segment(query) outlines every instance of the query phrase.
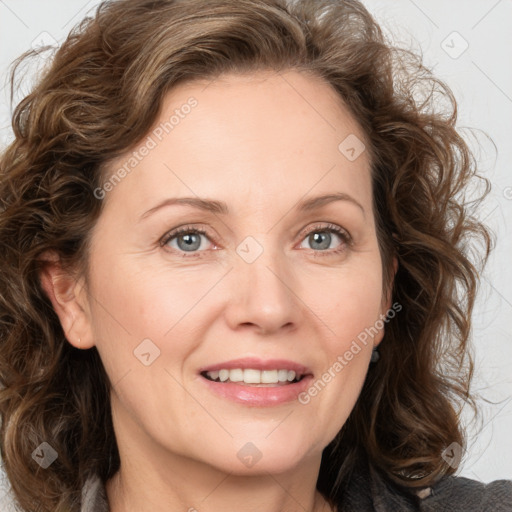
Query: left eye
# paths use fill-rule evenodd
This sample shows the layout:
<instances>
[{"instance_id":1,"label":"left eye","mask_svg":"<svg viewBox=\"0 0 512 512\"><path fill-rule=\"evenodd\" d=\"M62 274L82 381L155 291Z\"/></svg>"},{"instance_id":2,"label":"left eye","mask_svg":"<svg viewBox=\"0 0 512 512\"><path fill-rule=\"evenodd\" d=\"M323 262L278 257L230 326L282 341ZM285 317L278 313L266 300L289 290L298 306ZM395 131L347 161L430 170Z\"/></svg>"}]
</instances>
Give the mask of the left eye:
<instances>
[{"instance_id":1,"label":"left eye","mask_svg":"<svg viewBox=\"0 0 512 512\"><path fill-rule=\"evenodd\" d=\"M304 242L308 242L312 245L317 244L316 250L318 249L322 252L326 252L333 240L333 234L338 238L342 240L342 248L333 248L328 253L337 253L343 250L344 246L350 242L349 234L347 233L336 226L331 226L329 227L321 227L310 230L305 236Z\"/></svg>"}]
</instances>

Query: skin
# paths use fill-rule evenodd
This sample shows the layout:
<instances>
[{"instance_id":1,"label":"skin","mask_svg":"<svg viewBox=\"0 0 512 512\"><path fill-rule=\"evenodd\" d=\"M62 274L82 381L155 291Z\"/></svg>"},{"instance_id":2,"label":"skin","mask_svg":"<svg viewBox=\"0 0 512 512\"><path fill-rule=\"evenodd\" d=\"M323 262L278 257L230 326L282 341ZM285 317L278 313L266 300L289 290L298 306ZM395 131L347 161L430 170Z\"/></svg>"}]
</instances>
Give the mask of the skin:
<instances>
[{"instance_id":1,"label":"skin","mask_svg":"<svg viewBox=\"0 0 512 512\"><path fill-rule=\"evenodd\" d=\"M188 510L215 511L259 511L278 512L330 510L315 487L323 450L344 424L358 397L367 372L372 349L382 341L383 329L306 405L294 402L270 407L251 407L221 398L208 391L197 371L203 366L241 357L285 358L307 365L319 379L365 328L373 325L392 305L382 290L382 265L375 229L368 151L351 162L337 148L349 134L366 139L358 125L331 87L320 79L293 70L280 75L273 72L260 72L249 75L225 75L211 83L200 81L177 86L167 95L155 128L193 95L199 104L105 197L105 209L93 230L89 281L62 272L56 257L41 278L70 343L81 350L96 346L113 386L111 396L113 420L121 458L121 469L106 485L112 512ZM213 214L184 206L168 206L140 221L140 216L166 198L193 196L226 201L230 215ZM190 257L176 238L163 247L158 242L164 235L182 224L205 229L209 236L201 235L200 258ZM336 201L309 212L297 213L294 209L299 200L336 191L351 195L365 210L348 201ZM326 250L308 234L323 233L328 222L348 231L354 242L349 246L334 233ZM235 250L248 235L258 241L264 252L250 265ZM160 349L160 356L147 367L132 352L147 337ZM251 467L244 466L236 454L249 441L261 452L261 459ZM131 152L108 165L112 172L122 166Z\"/></svg>"}]
</instances>

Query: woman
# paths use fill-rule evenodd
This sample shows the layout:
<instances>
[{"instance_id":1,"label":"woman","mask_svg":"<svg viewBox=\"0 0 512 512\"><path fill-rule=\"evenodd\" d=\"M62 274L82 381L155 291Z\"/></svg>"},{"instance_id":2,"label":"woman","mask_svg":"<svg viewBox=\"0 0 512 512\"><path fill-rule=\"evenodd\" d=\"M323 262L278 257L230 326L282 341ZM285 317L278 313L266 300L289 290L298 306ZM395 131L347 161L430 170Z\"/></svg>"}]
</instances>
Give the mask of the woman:
<instances>
[{"instance_id":1,"label":"woman","mask_svg":"<svg viewBox=\"0 0 512 512\"><path fill-rule=\"evenodd\" d=\"M465 441L458 413L462 402L474 403L468 389L473 369L467 349L479 264L485 263L492 242L488 231L457 197L477 175L471 153L455 129L456 109L451 91L430 75L412 54L389 47L368 11L357 1L211 0L120 0L104 3L69 36L32 92L14 113L15 140L2 157L0 235L3 264L1 276L1 456L21 510L117 512L175 510L358 511L511 510L512 482L497 481L487 485L454 476ZM433 94L442 93L454 109L445 113L431 110ZM472 239L484 243L480 262L470 262L466 248ZM418 86L432 89L422 101L412 95Z\"/></svg>"}]
</instances>

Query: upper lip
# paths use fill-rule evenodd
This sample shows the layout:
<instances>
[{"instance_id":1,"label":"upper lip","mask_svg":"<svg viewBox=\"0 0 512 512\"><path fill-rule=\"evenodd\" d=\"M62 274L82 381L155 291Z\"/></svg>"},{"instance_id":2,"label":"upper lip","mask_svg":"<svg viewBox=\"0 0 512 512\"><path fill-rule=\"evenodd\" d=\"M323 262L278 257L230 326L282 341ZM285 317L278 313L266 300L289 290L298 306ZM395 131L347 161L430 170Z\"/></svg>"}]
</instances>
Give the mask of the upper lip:
<instances>
[{"instance_id":1,"label":"upper lip","mask_svg":"<svg viewBox=\"0 0 512 512\"><path fill-rule=\"evenodd\" d=\"M224 369L246 369L269 370L282 369L293 370L298 375L303 376L311 373L310 369L304 365L285 359L260 359L252 357L247 357L227 361L211 365L204 367L199 370L200 373L216 371Z\"/></svg>"}]
</instances>

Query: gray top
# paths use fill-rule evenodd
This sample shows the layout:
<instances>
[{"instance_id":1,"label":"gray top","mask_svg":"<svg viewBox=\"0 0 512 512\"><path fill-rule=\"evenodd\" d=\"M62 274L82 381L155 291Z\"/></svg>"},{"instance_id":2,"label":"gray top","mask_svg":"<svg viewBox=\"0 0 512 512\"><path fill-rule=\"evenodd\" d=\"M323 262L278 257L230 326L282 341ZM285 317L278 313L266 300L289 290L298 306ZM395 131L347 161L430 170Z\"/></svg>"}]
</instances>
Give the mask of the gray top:
<instances>
[{"instance_id":1,"label":"gray top","mask_svg":"<svg viewBox=\"0 0 512 512\"><path fill-rule=\"evenodd\" d=\"M361 471L352 477L348 490L338 504L339 512L512 512L512 481L506 480L499 480L486 484L462 477L447 476L443 478L434 486L420 490L413 494L392 484L385 479L376 471L371 468ZM104 485L96 475L88 479L82 490L82 501L81 512L110 512Z\"/></svg>"}]
</instances>

